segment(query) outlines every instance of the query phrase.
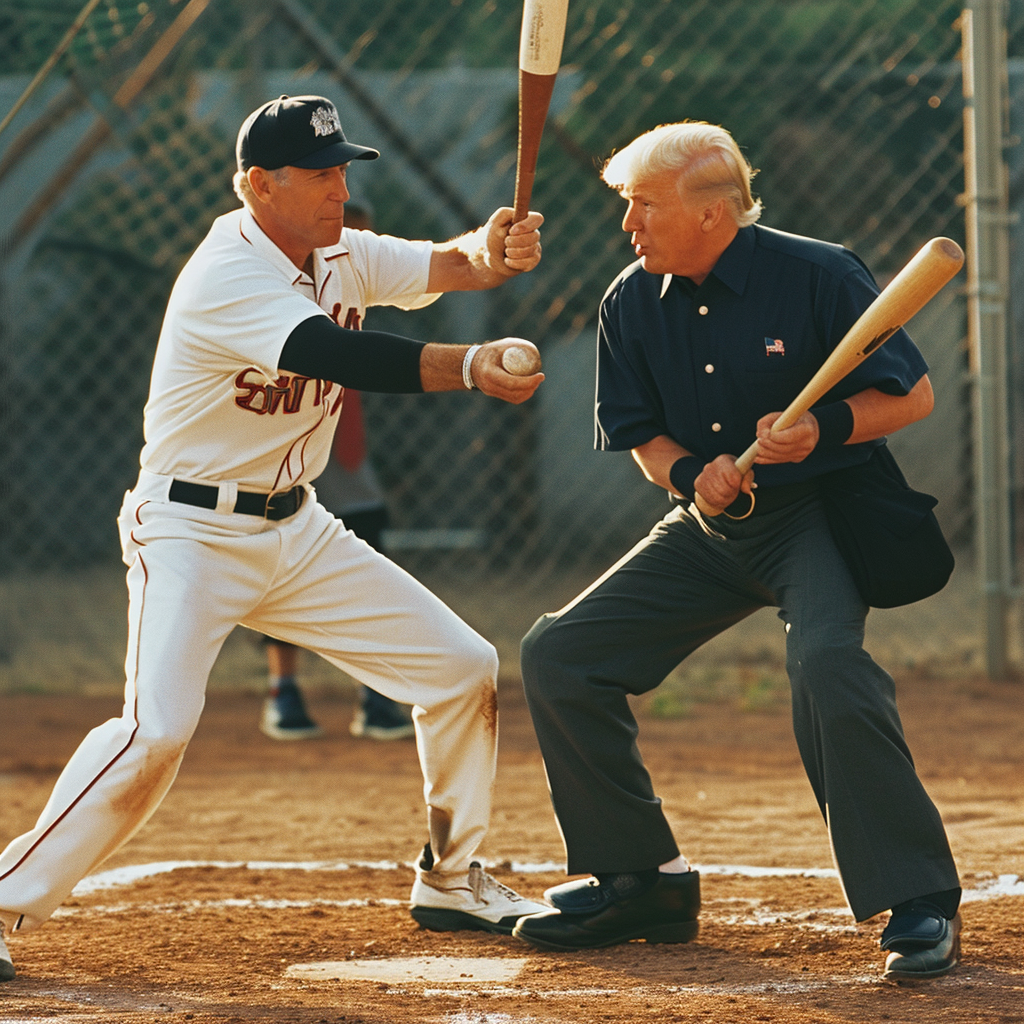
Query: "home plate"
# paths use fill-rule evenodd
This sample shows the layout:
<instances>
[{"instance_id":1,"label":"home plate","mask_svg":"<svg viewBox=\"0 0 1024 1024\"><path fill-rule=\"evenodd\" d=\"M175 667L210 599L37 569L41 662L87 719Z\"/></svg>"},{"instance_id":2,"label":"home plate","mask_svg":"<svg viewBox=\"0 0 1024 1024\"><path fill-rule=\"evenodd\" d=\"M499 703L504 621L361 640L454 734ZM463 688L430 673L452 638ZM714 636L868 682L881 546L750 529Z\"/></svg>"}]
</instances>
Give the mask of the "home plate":
<instances>
[{"instance_id":1,"label":"home plate","mask_svg":"<svg viewBox=\"0 0 1024 1024\"><path fill-rule=\"evenodd\" d=\"M436 983L461 983L470 982L505 983L513 981L526 963L525 959L468 958L446 957L409 957L317 962L291 965L285 970L288 977L305 980L347 980L395 983L425 982Z\"/></svg>"}]
</instances>

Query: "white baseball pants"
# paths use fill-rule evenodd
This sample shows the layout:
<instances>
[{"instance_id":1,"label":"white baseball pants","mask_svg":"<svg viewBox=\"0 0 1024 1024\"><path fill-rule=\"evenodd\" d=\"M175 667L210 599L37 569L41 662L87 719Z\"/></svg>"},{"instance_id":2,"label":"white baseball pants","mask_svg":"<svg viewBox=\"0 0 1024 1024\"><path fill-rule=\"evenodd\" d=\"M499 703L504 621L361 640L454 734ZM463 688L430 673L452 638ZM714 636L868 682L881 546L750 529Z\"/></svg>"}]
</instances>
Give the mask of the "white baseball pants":
<instances>
[{"instance_id":1,"label":"white baseball pants","mask_svg":"<svg viewBox=\"0 0 1024 1024\"><path fill-rule=\"evenodd\" d=\"M494 648L413 577L359 539L309 495L295 516L276 523L248 515L196 508L166 500L170 479L143 472L135 489L127 493L118 519L130 593L124 713L92 730L66 765L34 829L12 841L0 856L0 920L11 930L31 930L51 915L78 882L132 836L154 812L173 781L204 704L208 676L225 639L238 623L312 650L382 694L413 707L435 871L465 871L488 826L496 761L497 706L496 699L497 657Z\"/></svg>"}]
</instances>

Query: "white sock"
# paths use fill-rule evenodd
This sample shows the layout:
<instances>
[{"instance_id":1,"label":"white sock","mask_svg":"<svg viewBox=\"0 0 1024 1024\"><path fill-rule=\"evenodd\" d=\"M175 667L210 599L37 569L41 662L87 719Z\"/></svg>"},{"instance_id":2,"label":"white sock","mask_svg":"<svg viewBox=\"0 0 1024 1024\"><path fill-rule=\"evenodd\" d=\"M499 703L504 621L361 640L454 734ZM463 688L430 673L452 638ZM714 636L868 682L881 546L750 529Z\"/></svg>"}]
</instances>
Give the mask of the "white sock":
<instances>
[{"instance_id":1,"label":"white sock","mask_svg":"<svg viewBox=\"0 0 1024 1024\"><path fill-rule=\"evenodd\" d=\"M685 857L681 854L672 860L660 866L658 871L671 874L686 873L691 870L691 866Z\"/></svg>"}]
</instances>

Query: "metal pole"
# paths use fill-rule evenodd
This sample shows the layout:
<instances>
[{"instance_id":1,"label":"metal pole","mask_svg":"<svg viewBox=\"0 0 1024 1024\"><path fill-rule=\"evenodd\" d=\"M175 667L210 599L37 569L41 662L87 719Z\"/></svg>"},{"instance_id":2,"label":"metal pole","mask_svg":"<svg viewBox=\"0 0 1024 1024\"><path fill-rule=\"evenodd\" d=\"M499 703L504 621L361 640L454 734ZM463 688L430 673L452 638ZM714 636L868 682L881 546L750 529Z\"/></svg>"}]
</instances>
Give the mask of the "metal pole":
<instances>
[{"instance_id":1,"label":"metal pole","mask_svg":"<svg viewBox=\"0 0 1024 1024\"><path fill-rule=\"evenodd\" d=\"M1006 13L1004 0L971 0L962 17L963 50L966 240L968 291L968 333L973 404L976 547L983 604L987 675L995 680L1007 675L1007 622L1011 584L1010 491L1007 386L1007 309L1009 290L1009 229L1007 175L1003 159L1006 109Z\"/></svg>"},{"instance_id":2,"label":"metal pole","mask_svg":"<svg viewBox=\"0 0 1024 1024\"><path fill-rule=\"evenodd\" d=\"M0 122L0 134L6 128L24 104L41 84L69 47L89 16L100 0L87 0L87 2L63 37L6 116Z\"/></svg>"},{"instance_id":3,"label":"metal pole","mask_svg":"<svg viewBox=\"0 0 1024 1024\"><path fill-rule=\"evenodd\" d=\"M112 121L105 111L101 110L98 119L79 142L70 156L61 165L42 190L22 213L9 237L8 248L11 252L27 238L44 215L54 207L97 150L112 133ZM140 94L149 84L164 62L212 0L188 0L187 4L163 33L112 98L110 108L128 112Z\"/></svg>"},{"instance_id":4,"label":"metal pole","mask_svg":"<svg viewBox=\"0 0 1024 1024\"><path fill-rule=\"evenodd\" d=\"M341 50L332 40L332 35L320 25L301 0L277 0L276 9L292 22L306 38L307 44L329 65L329 70L357 101L364 113L368 116L443 202L448 211L458 217L464 230L473 230L487 218L479 216L452 185L448 177L437 165L435 160L412 142L408 135L391 116L369 90L365 88L353 74Z\"/></svg>"}]
</instances>

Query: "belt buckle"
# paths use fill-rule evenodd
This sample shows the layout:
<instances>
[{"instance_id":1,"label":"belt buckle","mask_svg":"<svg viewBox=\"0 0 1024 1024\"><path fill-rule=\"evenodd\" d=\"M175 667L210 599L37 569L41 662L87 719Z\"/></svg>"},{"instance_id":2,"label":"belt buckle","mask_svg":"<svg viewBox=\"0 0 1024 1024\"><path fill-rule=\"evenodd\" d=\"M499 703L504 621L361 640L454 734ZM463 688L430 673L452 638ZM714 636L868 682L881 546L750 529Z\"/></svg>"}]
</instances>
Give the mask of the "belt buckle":
<instances>
[{"instance_id":1,"label":"belt buckle","mask_svg":"<svg viewBox=\"0 0 1024 1024\"><path fill-rule=\"evenodd\" d=\"M289 517L297 512L300 504L300 499L296 487L286 492L279 492L269 496L266 505L266 518L277 521Z\"/></svg>"}]
</instances>

